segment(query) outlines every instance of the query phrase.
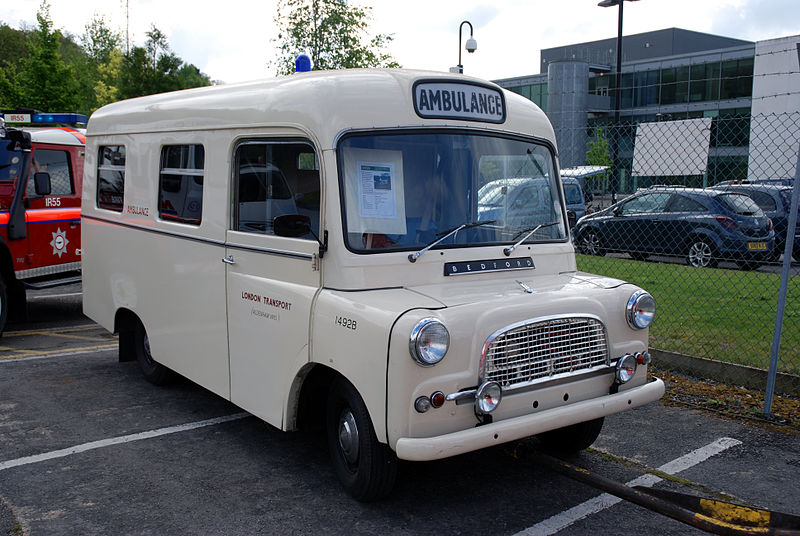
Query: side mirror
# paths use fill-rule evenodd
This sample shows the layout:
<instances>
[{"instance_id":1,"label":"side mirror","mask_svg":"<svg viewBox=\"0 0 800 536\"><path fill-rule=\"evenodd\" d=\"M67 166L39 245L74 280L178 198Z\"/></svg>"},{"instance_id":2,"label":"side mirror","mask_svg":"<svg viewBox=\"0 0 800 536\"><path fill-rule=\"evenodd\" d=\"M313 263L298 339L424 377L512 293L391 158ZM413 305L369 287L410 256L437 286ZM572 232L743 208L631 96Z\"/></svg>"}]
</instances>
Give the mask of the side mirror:
<instances>
[{"instance_id":1,"label":"side mirror","mask_svg":"<svg viewBox=\"0 0 800 536\"><path fill-rule=\"evenodd\" d=\"M309 233L313 234L311 227L311 221L308 216L297 214L288 214L275 217L273 221L273 231L275 235L279 236L297 238Z\"/></svg>"},{"instance_id":2,"label":"side mirror","mask_svg":"<svg viewBox=\"0 0 800 536\"><path fill-rule=\"evenodd\" d=\"M50 195L51 191L51 182L49 173L45 172L38 172L34 174L34 181L35 193L39 196L45 196Z\"/></svg>"},{"instance_id":3,"label":"side mirror","mask_svg":"<svg viewBox=\"0 0 800 536\"><path fill-rule=\"evenodd\" d=\"M567 210L568 225L570 229L574 228L577 222L577 217L575 211L571 210Z\"/></svg>"}]
</instances>

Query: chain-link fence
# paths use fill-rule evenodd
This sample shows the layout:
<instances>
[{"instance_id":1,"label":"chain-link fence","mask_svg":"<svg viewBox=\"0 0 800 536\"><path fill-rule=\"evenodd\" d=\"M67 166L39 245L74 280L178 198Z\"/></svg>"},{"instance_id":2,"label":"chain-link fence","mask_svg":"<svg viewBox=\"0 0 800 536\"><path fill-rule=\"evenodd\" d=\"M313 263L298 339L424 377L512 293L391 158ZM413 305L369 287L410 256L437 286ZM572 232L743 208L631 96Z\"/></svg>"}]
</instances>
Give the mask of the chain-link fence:
<instances>
[{"instance_id":1,"label":"chain-link fence","mask_svg":"<svg viewBox=\"0 0 800 536\"><path fill-rule=\"evenodd\" d=\"M618 125L592 124L584 131L589 165L562 171L580 180L586 200L587 216L579 220L573 232L580 270L611 276L636 283L653 294L658 304L656 320L649 333L657 367L765 391L771 358L777 357L776 393L800 395L800 278L800 236L790 252L791 264L783 271L784 248L795 240L788 233L800 135L800 112L749 117L746 113L724 116L629 122ZM777 325L779 292L785 271L786 296L780 342L776 355L772 348Z\"/></svg>"}]
</instances>

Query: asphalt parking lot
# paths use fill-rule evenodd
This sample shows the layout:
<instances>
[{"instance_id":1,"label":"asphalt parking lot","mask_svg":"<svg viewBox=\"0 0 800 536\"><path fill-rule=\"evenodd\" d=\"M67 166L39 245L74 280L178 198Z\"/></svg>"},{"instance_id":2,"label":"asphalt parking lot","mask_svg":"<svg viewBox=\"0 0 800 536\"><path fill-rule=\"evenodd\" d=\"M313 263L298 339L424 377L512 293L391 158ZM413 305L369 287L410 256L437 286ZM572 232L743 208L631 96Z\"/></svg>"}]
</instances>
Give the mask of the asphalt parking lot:
<instances>
[{"instance_id":1,"label":"asphalt parking lot","mask_svg":"<svg viewBox=\"0 0 800 536\"><path fill-rule=\"evenodd\" d=\"M234 405L185 380L166 388L153 387L141 377L135 363L118 363L115 339L81 315L80 287L31 294L29 322L10 325L0 342L0 535L185 534L470 534L703 534L698 530L627 502L617 502L598 491L536 464L535 438L437 462L401 464L397 487L387 501L362 505L348 498L340 489L327 457L324 437L318 432L283 433L238 409ZM724 494L751 505L800 516L800 438L792 434L657 403L609 418L595 447L568 461L619 482L635 482L691 494Z\"/></svg>"}]
</instances>

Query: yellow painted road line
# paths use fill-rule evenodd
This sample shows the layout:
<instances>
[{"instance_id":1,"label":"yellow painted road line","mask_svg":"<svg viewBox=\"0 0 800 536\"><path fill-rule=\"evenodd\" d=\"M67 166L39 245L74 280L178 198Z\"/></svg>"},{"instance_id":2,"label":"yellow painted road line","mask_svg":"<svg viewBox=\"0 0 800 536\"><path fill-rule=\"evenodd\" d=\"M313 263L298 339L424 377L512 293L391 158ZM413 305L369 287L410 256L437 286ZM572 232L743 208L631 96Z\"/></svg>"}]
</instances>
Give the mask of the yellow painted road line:
<instances>
[{"instance_id":1,"label":"yellow painted road line","mask_svg":"<svg viewBox=\"0 0 800 536\"><path fill-rule=\"evenodd\" d=\"M96 324L85 324L85 325L57 327L51 328L44 328L28 330L10 331L6 331L3 333L3 337L18 337L28 335L43 334L47 334L55 332L87 331L94 329L99 329L103 330L105 329Z\"/></svg>"},{"instance_id":2,"label":"yellow painted road line","mask_svg":"<svg viewBox=\"0 0 800 536\"><path fill-rule=\"evenodd\" d=\"M45 351L27 350L17 350L17 354L5 355L0 355L0 363L5 362L40 359L69 356L74 355L104 351L117 348L117 342L110 344L81 347L76 347L63 349Z\"/></svg>"}]
</instances>

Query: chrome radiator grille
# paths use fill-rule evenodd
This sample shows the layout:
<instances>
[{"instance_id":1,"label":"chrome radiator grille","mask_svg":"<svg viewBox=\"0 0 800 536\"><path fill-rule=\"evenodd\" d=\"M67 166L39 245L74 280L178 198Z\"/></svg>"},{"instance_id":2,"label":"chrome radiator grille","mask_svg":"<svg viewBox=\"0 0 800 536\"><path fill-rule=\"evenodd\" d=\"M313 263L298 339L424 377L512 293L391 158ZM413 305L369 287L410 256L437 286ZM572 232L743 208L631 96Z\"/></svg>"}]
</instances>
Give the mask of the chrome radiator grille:
<instances>
[{"instance_id":1,"label":"chrome radiator grille","mask_svg":"<svg viewBox=\"0 0 800 536\"><path fill-rule=\"evenodd\" d=\"M526 383L558 374L580 371L609 363L606 330L600 319L589 317L557 317L509 326L493 334L485 343L481 363L481 381L497 381L504 390Z\"/></svg>"}]
</instances>

